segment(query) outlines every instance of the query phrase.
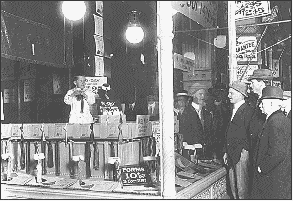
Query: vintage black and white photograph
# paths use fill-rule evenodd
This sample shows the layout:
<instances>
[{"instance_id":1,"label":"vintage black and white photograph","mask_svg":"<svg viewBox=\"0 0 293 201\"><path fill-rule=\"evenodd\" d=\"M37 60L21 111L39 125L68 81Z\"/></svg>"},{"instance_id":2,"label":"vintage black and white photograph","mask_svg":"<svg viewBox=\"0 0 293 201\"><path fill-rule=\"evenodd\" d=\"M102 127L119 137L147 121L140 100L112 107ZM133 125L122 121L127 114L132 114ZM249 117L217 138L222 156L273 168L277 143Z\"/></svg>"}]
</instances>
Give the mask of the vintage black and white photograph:
<instances>
[{"instance_id":1,"label":"vintage black and white photograph","mask_svg":"<svg viewBox=\"0 0 293 201\"><path fill-rule=\"evenodd\" d=\"M8 200L24 199L43 200L108 200L130 199L139 200L211 199L278 200L292 200L292 1L1 1L1 199Z\"/></svg>"}]
</instances>

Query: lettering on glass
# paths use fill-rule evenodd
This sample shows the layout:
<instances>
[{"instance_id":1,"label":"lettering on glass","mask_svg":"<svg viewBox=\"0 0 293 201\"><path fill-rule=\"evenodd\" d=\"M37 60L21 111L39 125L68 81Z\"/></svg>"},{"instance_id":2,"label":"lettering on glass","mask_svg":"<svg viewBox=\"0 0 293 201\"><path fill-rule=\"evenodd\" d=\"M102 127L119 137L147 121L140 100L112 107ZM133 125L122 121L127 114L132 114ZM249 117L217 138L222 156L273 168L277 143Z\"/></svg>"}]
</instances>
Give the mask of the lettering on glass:
<instances>
[{"instance_id":1,"label":"lettering on glass","mask_svg":"<svg viewBox=\"0 0 293 201\"><path fill-rule=\"evenodd\" d=\"M235 8L236 6L235 13L235 19L237 20L241 20L247 18L258 17L267 15L271 13L269 1L235 1Z\"/></svg>"}]
</instances>

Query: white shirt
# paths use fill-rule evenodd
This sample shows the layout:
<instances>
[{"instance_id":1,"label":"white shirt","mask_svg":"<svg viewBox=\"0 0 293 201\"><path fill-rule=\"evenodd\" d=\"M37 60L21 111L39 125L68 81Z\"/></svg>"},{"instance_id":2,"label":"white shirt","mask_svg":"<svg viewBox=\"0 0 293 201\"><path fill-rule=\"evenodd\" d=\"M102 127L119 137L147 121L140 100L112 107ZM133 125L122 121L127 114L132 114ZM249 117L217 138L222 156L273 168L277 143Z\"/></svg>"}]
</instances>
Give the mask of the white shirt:
<instances>
[{"instance_id":1,"label":"white shirt","mask_svg":"<svg viewBox=\"0 0 293 201\"><path fill-rule=\"evenodd\" d=\"M242 100L234 104L234 106L232 114L231 120L231 122L235 114L241 105L245 103L245 100Z\"/></svg>"},{"instance_id":2,"label":"white shirt","mask_svg":"<svg viewBox=\"0 0 293 201\"><path fill-rule=\"evenodd\" d=\"M1 94L1 120L4 120L4 115L3 104L3 100L2 91Z\"/></svg>"},{"instance_id":3,"label":"white shirt","mask_svg":"<svg viewBox=\"0 0 293 201\"><path fill-rule=\"evenodd\" d=\"M76 97L72 97L70 96L74 91L74 89L70 89L67 93L64 98L64 102L69 105L71 106L71 110L69 119L69 123L93 123L93 118L90 112L89 104L90 105L91 105L95 103L95 94L91 91L87 89L85 89L85 94L89 97L86 99L84 99L84 104L83 113L81 113L81 101L76 99Z\"/></svg>"},{"instance_id":4,"label":"white shirt","mask_svg":"<svg viewBox=\"0 0 293 201\"><path fill-rule=\"evenodd\" d=\"M202 118L201 115L201 109L200 105L193 102L192 101L192 105L195 109L198 114L198 115L201 121Z\"/></svg>"}]
</instances>

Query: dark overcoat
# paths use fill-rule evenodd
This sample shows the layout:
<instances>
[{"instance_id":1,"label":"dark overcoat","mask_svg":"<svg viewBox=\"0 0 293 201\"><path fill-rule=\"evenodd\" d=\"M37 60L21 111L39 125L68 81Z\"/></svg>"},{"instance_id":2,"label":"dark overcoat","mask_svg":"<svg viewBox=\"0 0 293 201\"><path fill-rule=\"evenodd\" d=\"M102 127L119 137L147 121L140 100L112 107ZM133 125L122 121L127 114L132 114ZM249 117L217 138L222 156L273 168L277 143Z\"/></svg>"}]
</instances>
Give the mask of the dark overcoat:
<instances>
[{"instance_id":1,"label":"dark overcoat","mask_svg":"<svg viewBox=\"0 0 293 201\"><path fill-rule=\"evenodd\" d=\"M240 159L241 152L243 148L248 151L249 151L249 126L253 112L253 110L246 102L239 107L234 116L232 120L229 124L227 128L226 137L226 141L224 149L224 152L228 154L229 165L233 165L235 168L235 166Z\"/></svg>"},{"instance_id":2,"label":"dark overcoat","mask_svg":"<svg viewBox=\"0 0 293 201\"><path fill-rule=\"evenodd\" d=\"M183 134L183 140L189 144L202 143L204 142L203 137L203 127L199 117L197 113L194 108L190 105L188 105L184 110L182 114L178 114L179 126L179 133L182 134Z\"/></svg>"},{"instance_id":3,"label":"dark overcoat","mask_svg":"<svg viewBox=\"0 0 293 201\"><path fill-rule=\"evenodd\" d=\"M266 122L260 135L259 145L254 157L255 158L253 186L252 190L251 199L292 199L292 140L291 121L285 116L280 109L269 116ZM261 172L256 171L259 166L261 171Z\"/></svg>"}]
</instances>

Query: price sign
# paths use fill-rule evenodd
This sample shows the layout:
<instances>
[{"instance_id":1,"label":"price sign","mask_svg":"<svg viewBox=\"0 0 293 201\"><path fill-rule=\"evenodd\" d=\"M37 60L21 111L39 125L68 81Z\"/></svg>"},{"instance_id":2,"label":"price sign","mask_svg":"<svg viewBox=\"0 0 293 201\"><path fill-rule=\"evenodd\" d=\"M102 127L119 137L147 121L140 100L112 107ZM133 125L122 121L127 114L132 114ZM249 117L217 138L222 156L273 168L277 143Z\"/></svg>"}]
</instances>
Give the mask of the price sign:
<instances>
[{"instance_id":1,"label":"price sign","mask_svg":"<svg viewBox=\"0 0 293 201\"><path fill-rule=\"evenodd\" d=\"M147 183L146 172L144 167L138 166L124 166L126 167L121 167L121 178L123 185L138 185L145 184Z\"/></svg>"},{"instance_id":2,"label":"price sign","mask_svg":"<svg viewBox=\"0 0 293 201\"><path fill-rule=\"evenodd\" d=\"M107 83L107 77L85 77L86 79L85 83L85 87L89 89L94 93L97 95L98 93L98 87L104 85L102 84Z\"/></svg>"}]
</instances>

